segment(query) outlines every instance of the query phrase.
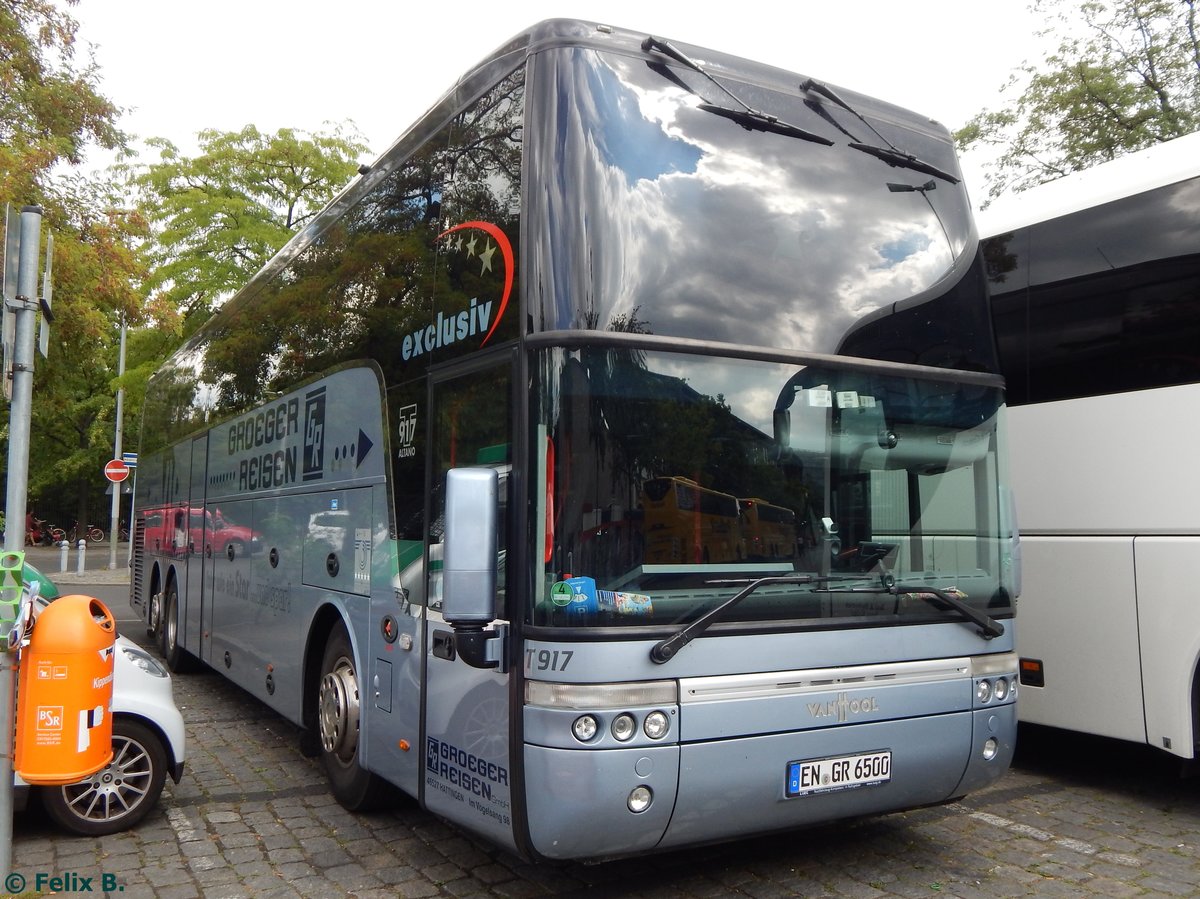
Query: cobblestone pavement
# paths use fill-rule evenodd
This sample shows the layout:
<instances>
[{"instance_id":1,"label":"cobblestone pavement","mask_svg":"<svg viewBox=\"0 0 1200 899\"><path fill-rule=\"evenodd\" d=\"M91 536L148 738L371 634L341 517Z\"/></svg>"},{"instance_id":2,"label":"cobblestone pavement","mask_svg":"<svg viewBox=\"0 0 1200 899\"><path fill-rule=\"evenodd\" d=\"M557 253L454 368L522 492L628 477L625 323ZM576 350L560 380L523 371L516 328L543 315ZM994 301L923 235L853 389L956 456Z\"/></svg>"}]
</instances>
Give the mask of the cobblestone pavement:
<instances>
[{"instance_id":1,"label":"cobblestone pavement","mask_svg":"<svg viewBox=\"0 0 1200 899\"><path fill-rule=\"evenodd\" d=\"M159 807L134 831L98 839L63 836L36 808L16 816L13 869L32 887L39 872L65 878L54 892L64 894L102 891L114 897L439 897L568 895L661 897L776 896L839 897L1191 896L1200 893L1200 782L1180 780L1174 760L1145 748L1036 730L1023 730L1017 764L1002 782L957 804L718 846L593 865L533 866L467 835L407 802L385 813L348 814L328 795L319 766L299 754L297 729L212 672L176 676L176 697L189 724L188 766L181 784L168 783Z\"/></svg>"}]
</instances>

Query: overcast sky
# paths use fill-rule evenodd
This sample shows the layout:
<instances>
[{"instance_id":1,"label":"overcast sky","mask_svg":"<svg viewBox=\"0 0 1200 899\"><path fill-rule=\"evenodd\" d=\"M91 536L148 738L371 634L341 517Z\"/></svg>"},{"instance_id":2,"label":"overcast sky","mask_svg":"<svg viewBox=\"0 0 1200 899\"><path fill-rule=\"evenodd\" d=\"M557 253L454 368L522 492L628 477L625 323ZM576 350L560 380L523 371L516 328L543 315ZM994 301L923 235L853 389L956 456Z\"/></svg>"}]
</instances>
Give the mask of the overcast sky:
<instances>
[{"instance_id":1,"label":"overcast sky","mask_svg":"<svg viewBox=\"0 0 1200 899\"><path fill-rule=\"evenodd\" d=\"M914 109L955 129L982 109L1003 103L1000 87L1021 63L1038 55L1033 33L1040 26L1021 0L995 0L983 6L961 0L736 0L722 4L665 0L516 0L507 4L461 0L428 3L397 0L210 0L198 4L157 0L82 0L69 11L81 23L80 40L94 45L105 95L127 111L121 126L134 136L165 136L186 152L193 150L200 129L237 130L250 123L270 132L284 126L313 131L327 122L353 121L368 140L373 160L470 67L527 25L549 17L572 17L607 23L758 60ZM963 160L972 199L977 206L985 197L977 159Z\"/></svg>"}]
</instances>

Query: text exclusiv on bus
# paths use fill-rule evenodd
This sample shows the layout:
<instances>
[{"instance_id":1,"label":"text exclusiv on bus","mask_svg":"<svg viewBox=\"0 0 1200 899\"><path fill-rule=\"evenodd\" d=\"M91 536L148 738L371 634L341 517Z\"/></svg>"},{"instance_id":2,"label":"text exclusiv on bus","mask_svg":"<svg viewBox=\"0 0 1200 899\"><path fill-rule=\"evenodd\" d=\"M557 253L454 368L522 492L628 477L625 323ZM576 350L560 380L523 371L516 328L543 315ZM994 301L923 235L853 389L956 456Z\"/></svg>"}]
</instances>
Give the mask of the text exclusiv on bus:
<instances>
[{"instance_id":1,"label":"text exclusiv on bus","mask_svg":"<svg viewBox=\"0 0 1200 899\"><path fill-rule=\"evenodd\" d=\"M976 232L948 132L925 117L759 63L608 26L556 19L520 34L468 74L190 339L152 379L145 405L131 596L173 667L204 662L306 730L305 749L321 756L334 794L349 809L365 808L396 789L435 813L531 859L599 858L647 852L954 800L999 778L1015 748L1012 540L1002 493L1003 400Z\"/></svg>"},{"instance_id":2,"label":"text exclusiv on bus","mask_svg":"<svg viewBox=\"0 0 1200 899\"><path fill-rule=\"evenodd\" d=\"M1200 439L1200 418L1187 411L1200 393L1200 136L1194 133L1012 196L980 217L1001 364L1008 386L1012 483L1020 513L1025 583L1019 632L1023 721L1149 744L1187 760L1195 760L1200 731L1200 610L1189 589L1200 555L1200 472L1191 456Z\"/></svg>"}]
</instances>

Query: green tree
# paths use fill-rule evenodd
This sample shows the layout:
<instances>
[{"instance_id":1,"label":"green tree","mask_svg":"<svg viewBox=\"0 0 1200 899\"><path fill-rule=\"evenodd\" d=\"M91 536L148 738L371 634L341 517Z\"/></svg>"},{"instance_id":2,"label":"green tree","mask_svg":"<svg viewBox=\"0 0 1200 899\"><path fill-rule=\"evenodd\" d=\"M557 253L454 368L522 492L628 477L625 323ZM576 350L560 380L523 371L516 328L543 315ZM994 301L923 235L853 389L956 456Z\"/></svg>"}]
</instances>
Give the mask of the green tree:
<instances>
[{"instance_id":1,"label":"green tree","mask_svg":"<svg viewBox=\"0 0 1200 899\"><path fill-rule=\"evenodd\" d=\"M264 136L251 126L233 134L201 133L202 153L191 160L165 141L156 140L159 162L123 174L137 173L126 185L115 182L112 173L91 178L75 173L91 147L123 151L126 139L116 126L119 109L98 92L99 70L90 54L84 64L76 64L76 23L66 12L77 0L0 0L0 203L43 206L45 231L54 233L54 321L49 359L36 361L29 493L40 515L52 515L62 524L104 515L102 465L111 456L116 388L126 388L125 429L127 445L137 446L142 395L149 375L179 343L182 315L198 323L216 303L241 285L354 174L363 143L352 127L312 135L286 130ZM126 375L117 380L117 341L121 320L131 327ZM140 201L131 206L121 187L134 188ZM6 423L7 405L0 403L0 427Z\"/></svg>"},{"instance_id":2,"label":"green tree","mask_svg":"<svg viewBox=\"0 0 1200 899\"><path fill-rule=\"evenodd\" d=\"M76 519L107 525L107 508L102 501L105 483L100 473L104 463L112 457L119 327L122 317L136 326L145 319L137 286L142 274L133 246L145 234L144 224L136 215L120 212L114 198L103 195L95 185L80 181L71 191L59 190L60 203L47 209L45 221L55 236L53 274L55 311L48 358L37 358L31 428L29 496L38 498L41 515L53 515L64 526Z\"/></svg>"},{"instance_id":3,"label":"green tree","mask_svg":"<svg viewBox=\"0 0 1200 899\"><path fill-rule=\"evenodd\" d=\"M91 144L110 150L124 146L124 138L115 125L118 109L98 91L98 70L91 56L83 67L76 66L76 22L52 0L0 0L0 200L25 204L46 201L51 191L52 172L61 164L78 165ZM65 0L72 7L78 0Z\"/></svg>"},{"instance_id":4,"label":"green tree","mask_svg":"<svg viewBox=\"0 0 1200 899\"><path fill-rule=\"evenodd\" d=\"M98 69L93 59L77 64L76 22L53 0L0 0L0 203L41 205L44 215L44 233L54 234L54 294L56 318L52 329L49 359L36 359L30 455L29 496L41 515L87 518L89 498L102 492L101 466L111 452L116 323L122 314L135 321L141 308L135 286L140 273L131 246L144 229L137 217L111 211L120 207L104 182L76 174L90 148L123 149L124 137L116 126L118 108L98 91ZM7 404L0 404L0 417L7 417Z\"/></svg>"},{"instance_id":5,"label":"green tree","mask_svg":"<svg viewBox=\"0 0 1200 899\"><path fill-rule=\"evenodd\" d=\"M154 308L178 313L188 334L211 314L212 310L241 286L354 176L366 147L356 128L346 123L321 134L285 129L267 135L250 125L237 132L204 131L199 134L200 154L188 158L167 140L150 140L160 159L136 172L133 182L139 193L138 206L152 228L152 238L146 245L146 262L151 273L144 287Z\"/></svg>"},{"instance_id":6,"label":"green tree","mask_svg":"<svg viewBox=\"0 0 1200 899\"><path fill-rule=\"evenodd\" d=\"M984 164L989 198L1011 190L1017 191L1200 129L1200 42L1197 37L1195 0L1034 0L1031 9L1048 17L1048 27L1040 36L1057 44L1057 50L1036 64L1026 62L1003 90L1021 93L1002 109L981 111L954 135L961 151L980 149L997 155L994 161Z\"/></svg>"}]
</instances>

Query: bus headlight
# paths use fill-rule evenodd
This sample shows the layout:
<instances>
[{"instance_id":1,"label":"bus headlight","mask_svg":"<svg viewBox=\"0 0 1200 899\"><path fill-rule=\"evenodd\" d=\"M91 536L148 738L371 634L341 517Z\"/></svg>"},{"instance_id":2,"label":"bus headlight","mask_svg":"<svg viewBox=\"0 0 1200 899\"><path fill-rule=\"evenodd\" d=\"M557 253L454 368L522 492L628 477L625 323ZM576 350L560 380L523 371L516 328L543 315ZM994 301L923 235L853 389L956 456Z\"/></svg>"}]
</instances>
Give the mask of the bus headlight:
<instances>
[{"instance_id":1,"label":"bus headlight","mask_svg":"<svg viewBox=\"0 0 1200 899\"><path fill-rule=\"evenodd\" d=\"M653 740L658 740L665 736L669 728L669 720L667 715L661 711L655 711L646 716L643 726L643 730L647 737Z\"/></svg>"},{"instance_id":2,"label":"bus headlight","mask_svg":"<svg viewBox=\"0 0 1200 899\"><path fill-rule=\"evenodd\" d=\"M582 742L587 742L594 738L598 730L598 721L591 715L583 715L574 720L572 727L572 732L576 739Z\"/></svg>"},{"instance_id":3,"label":"bus headlight","mask_svg":"<svg viewBox=\"0 0 1200 899\"><path fill-rule=\"evenodd\" d=\"M989 680L981 680L977 682L976 690L977 700L982 703L986 703L991 699L992 693L992 686Z\"/></svg>"},{"instance_id":4,"label":"bus headlight","mask_svg":"<svg viewBox=\"0 0 1200 899\"><path fill-rule=\"evenodd\" d=\"M650 807L653 797L652 792L649 787L642 785L633 789L629 795L627 805L631 812L636 814L644 812Z\"/></svg>"},{"instance_id":5,"label":"bus headlight","mask_svg":"<svg viewBox=\"0 0 1200 899\"><path fill-rule=\"evenodd\" d=\"M612 736L617 740L621 742L626 742L632 738L636 730L636 722L632 715L626 713L622 713L613 720L611 727Z\"/></svg>"},{"instance_id":6,"label":"bus headlight","mask_svg":"<svg viewBox=\"0 0 1200 899\"><path fill-rule=\"evenodd\" d=\"M1001 677L997 679L994 688L994 696L997 701L1003 701L1007 698L1009 691L1009 684L1006 678Z\"/></svg>"},{"instance_id":7,"label":"bus headlight","mask_svg":"<svg viewBox=\"0 0 1200 899\"><path fill-rule=\"evenodd\" d=\"M994 738L988 738L984 744L982 754L985 761L990 761L994 759L998 752L998 741Z\"/></svg>"}]
</instances>

